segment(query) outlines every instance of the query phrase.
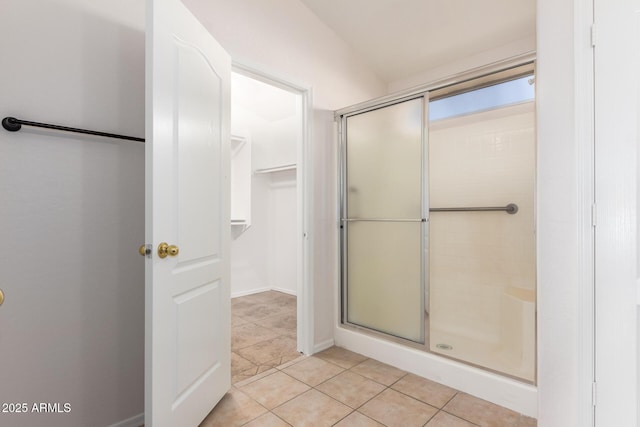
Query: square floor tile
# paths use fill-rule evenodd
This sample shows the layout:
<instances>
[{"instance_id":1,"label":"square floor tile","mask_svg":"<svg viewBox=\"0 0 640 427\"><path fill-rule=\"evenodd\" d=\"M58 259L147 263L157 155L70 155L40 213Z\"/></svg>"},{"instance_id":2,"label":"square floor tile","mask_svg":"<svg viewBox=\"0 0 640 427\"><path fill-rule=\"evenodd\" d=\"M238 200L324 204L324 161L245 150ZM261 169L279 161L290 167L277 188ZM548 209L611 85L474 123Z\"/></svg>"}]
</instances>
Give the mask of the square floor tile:
<instances>
[{"instance_id":1,"label":"square floor tile","mask_svg":"<svg viewBox=\"0 0 640 427\"><path fill-rule=\"evenodd\" d=\"M355 411L335 425L335 427L385 427L385 426L370 418L356 411Z\"/></svg>"},{"instance_id":2,"label":"square floor tile","mask_svg":"<svg viewBox=\"0 0 640 427\"><path fill-rule=\"evenodd\" d=\"M239 382L269 371L275 371L275 367L279 364L281 359L279 359L267 362L257 365L252 364L253 367L239 372L233 373L232 371L232 384L235 384Z\"/></svg>"},{"instance_id":3,"label":"square floor tile","mask_svg":"<svg viewBox=\"0 0 640 427\"><path fill-rule=\"evenodd\" d=\"M534 418L529 417L522 415L521 414L518 422L517 427L537 427L537 420Z\"/></svg>"},{"instance_id":4,"label":"square floor tile","mask_svg":"<svg viewBox=\"0 0 640 427\"><path fill-rule=\"evenodd\" d=\"M357 408L384 390L385 386L348 370L317 386L316 389L345 404L353 408Z\"/></svg>"},{"instance_id":5,"label":"square floor tile","mask_svg":"<svg viewBox=\"0 0 640 427\"><path fill-rule=\"evenodd\" d=\"M239 315L254 306L260 304L264 302L264 295L260 293L240 297L232 298L231 301L231 315Z\"/></svg>"},{"instance_id":6,"label":"square floor tile","mask_svg":"<svg viewBox=\"0 0 640 427\"><path fill-rule=\"evenodd\" d=\"M295 312L290 313L286 313L273 316L265 318L260 321L260 325L273 331L281 335L286 335L296 339L297 335L297 317Z\"/></svg>"},{"instance_id":7,"label":"square floor tile","mask_svg":"<svg viewBox=\"0 0 640 427\"><path fill-rule=\"evenodd\" d=\"M231 371L232 375L251 369L256 367L256 365L234 352L231 352Z\"/></svg>"},{"instance_id":8,"label":"square floor tile","mask_svg":"<svg viewBox=\"0 0 640 427\"><path fill-rule=\"evenodd\" d=\"M391 389L387 389L362 406L358 411L365 415L389 427L423 427L438 411L438 409L400 393Z\"/></svg>"},{"instance_id":9,"label":"square floor tile","mask_svg":"<svg viewBox=\"0 0 640 427\"><path fill-rule=\"evenodd\" d=\"M249 423L244 425L243 427L290 427L290 425L279 418L275 415L273 413L269 412L257 418Z\"/></svg>"},{"instance_id":10,"label":"square floor tile","mask_svg":"<svg viewBox=\"0 0 640 427\"><path fill-rule=\"evenodd\" d=\"M238 326L249 323L247 320L240 318L242 317L232 315L231 318L231 327Z\"/></svg>"},{"instance_id":11,"label":"square floor tile","mask_svg":"<svg viewBox=\"0 0 640 427\"><path fill-rule=\"evenodd\" d=\"M477 425L473 424L454 416L443 411L440 411L427 423L425 427L477 427Z\"/></svg>"},{"instance_id":12,"label":"square floor tile","mask_svg":"<svg viewBox=\"0 0 640 427\"><path fill-rule=\"evenodd\" d=\"M297 298L296 296L277 291L271 291L263 293L264 301L270 303L280 306L285 306L295 308L297 303Z\"/></svg>"},{"instance_id":13,"label":"square floor tile","mask_svg":"<svg viewBox=\"0 0 640 427\"><path fill-rule=\"evenodd\" d=\"M457 392L456 390L421 377L411 374L407 375L391 386L394 389L438 408L442 408Z\"/></svg>"},{"instance_id":14,"label":"square floor tile","mask_svg":"<svg viewBox=\"0 0 640 427\"><path fill-rule=\"evenodd\" d=\"M238 326L232 327L231 338L231 347L233 352L243 348L253 345L257 343L271 339L280 335L282 335L272 330L252 323L248 323Z\"/></svg>"},{"instance_id":15,"label":"square floor tile","mask_svg":"<svg viewBox=\"0 0 640 427\"><path fill-rule=\"evenodd\" d=\"M262 405L269 409L272 409L280 405L309 390L308 386L279 371L246 385L239 387L242 391Z\"/></svg>"},{"instance_id":16,"label":"square floor tile","mask_svg":"<svg viewBox=\"0 0 640 427\"><path fill-rule=\"evenodd\" d=\"M289 361L284 362L284 358L283 362L280 366L276 367L280 370L282 370L305 359L309 357L302 354L300 354L295 358Z\"/></svg>"},{"instance_id":17,"label":"square floor tile","mask_svg":"<svg viewBox=\"0 0 640 427\"><path fill-rule=\"evenodd\" d=\"M334 346L314 355L315 356L327 361L333 363L346 369L349 369L358 364L368 359L366 357L360 354L338 347Z\"/></svg>"},{"instance_id":18,"label":"square floor tile","mask_svg":"<svg viewBox=\"0 0 640 427\"><path fill-rule=\"evenodd\" d=\"M234 386L239 389L244 386L250 383L258 380L274 373L278 372L277 369L273 368L264 372L252 376L236 383L234 383Z\"/></svg>"},{"instance_id":19,"label":"square floor tile","mask_svg":"<svg viewBox=\"0 0 640 427\"><path fill-rule=\"evenodd\" d=\"M405 375L407 373L390 365L388 365L372 359L369 359L351 368L352 372L359 374L382 384L389 386Z\"/></svg>"},{"instance_id":20,"label":"square floor tile","mask_svg":"<svg viewBox=\"0 0 640 427\"><path fill-rule=\"evenodd\" d=\"M233 314L239 316L248 321L258 323L263 319L272 316L293 312L295 309L288 306L283 306L268 302L262 302L264 303L254 304L249 307L233 310Z\"/></svg>"},{"instance_id":21,"label":"square floor tile","mask_svg":"<svg viewBox=\"0 0 640 427\"><path fill-rule=\"evenodd\" d=\"M284 363L282 358L288 358L287 361L299 357L300 354L296 351L297 341L291 338L284 336L280 336L267 341L263 341L254 345L237 350L237 353L246 359L257 365L258 365L278 359L281 361L277 365Z\"/></svg>"},{"instance_id":22,"label":"square floor tile","mask_svg":"<svg viewBox=\"0 0 640 427\"><path fill-rule=\"evenodd\" d=\"M228 427L241 426L267 412L267 410L241 391L232 388L215 407L203 421L199 427Z\"/></svg>"},{"instance_id":23,"label":"square floor tile","mask_svg":"<svg viewBox=\"0 0 640 427\"><path fill-rule=\"evenodd\" d=\"M255 368L253 368L248 370L239 372L234 374L232 372L231 380L232 385L236 385L242 382L255 376L255 372L256 372Z\"/></svg>"},{"instance_id":24,"label":"square floor tile","mask_svg":"<svg viewBox=\"0 0 640 427\"><path fill-rule=\"evenodd\" d=\"M313 389L274 409L273 412L278 416L290 424L297 427L327 427L332 426L350 413L352 409L345 405Z\"/></svg>"},{"instance_id":25,"label":"square floor tile","mask_svg":"<svg viewBox=\"0 0 640 427\"><path fill-rule=\"evenodd\" d=\"M311 356L284 369L283 372L311 386L315 386L335 376L344 370L343 368L325 361L321 359Z\"/></svg>"},{"instance_id":26,"label":"square floor tile","mask_svg":"<svg viewBox=\"0 0 640 427\"><path fill-rule=\"evenodd\" d=\"M520 414L489 402L472 396L465 393L459 392L443 409L443 410L458 417L483 427L509 427L516 426L520 419Z\"/></svg>"}]
</instances>

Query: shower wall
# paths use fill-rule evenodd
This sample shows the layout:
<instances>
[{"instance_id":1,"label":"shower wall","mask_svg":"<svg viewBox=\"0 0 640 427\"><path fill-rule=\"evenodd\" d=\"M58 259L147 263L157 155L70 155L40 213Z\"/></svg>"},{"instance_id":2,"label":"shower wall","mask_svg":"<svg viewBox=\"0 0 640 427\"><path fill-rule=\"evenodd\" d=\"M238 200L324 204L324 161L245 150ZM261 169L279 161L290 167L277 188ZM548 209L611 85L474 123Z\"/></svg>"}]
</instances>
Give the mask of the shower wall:
<instances>
[{"instance_id":1,"label":"shower wall","mask_svg":"<svg viewBox=\"0 0 640 427\"><path fill-rule=\"evenodd\" d=\"M430 207L503 206L514 202L519 208L517 214L511 215L504 212L431 212L429 233L430 347L431 351L533 382L535 378L535 233L534 226L535 154L535 125L534 102L526 103L433 122L429 124L429 189Z\"/></svg>"}]
</instances>

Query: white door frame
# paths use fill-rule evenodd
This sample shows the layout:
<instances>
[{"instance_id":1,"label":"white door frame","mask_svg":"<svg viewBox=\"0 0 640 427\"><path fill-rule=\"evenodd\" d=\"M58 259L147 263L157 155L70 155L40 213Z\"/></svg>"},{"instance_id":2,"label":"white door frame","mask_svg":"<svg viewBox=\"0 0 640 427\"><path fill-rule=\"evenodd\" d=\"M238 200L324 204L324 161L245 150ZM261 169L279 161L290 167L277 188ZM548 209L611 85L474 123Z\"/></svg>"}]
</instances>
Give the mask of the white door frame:
<instances>
[{"instance_id":1,"label":"white door frame","mask_svg":"<svg viewBox=\"0 0 640 427\"><path fill-rule=\"evenodd\" d=\"M638 215L637 211L639 123L640 119L640 86L637 81L640 67L640 0L594 0L596 33L595 44L595 193L597 219L596 224L595 291L596 328L595 381L597 388L595 407L595 427L617 426L638 427L638 394L637 273Z\"/></svg>"},{"instance_id":2,"label":"white door frame","mask_svg":"<svg viewBox=\"0 0 640 427\"><path fill-rule=\"evenodd\" d=\"M594 201L594 142L593 49L590 42L590 31L593 20L593 0L572 0L560 2L552 0L537 0L537 61L536 84L537 95L538 169L537 193L538 275L538 426L593 426L592 386L594 378L594 230L592 224L592 209Z\"/></svg>"},{"instance_id":3,"label":"white door frame","mask_svg":"<svg viewBox=\"0 0 640 427\"><path fill-rule=\"evenodd\" d=\"M640 23L637 0L572 0L564 2L537 0L538 89L540 162L548 165L539 178L541 233L539 252L540 272L538 426L637 426L638 416L638 344L635 289L637 255L638 117L638 34Z\"/></svg>"},{"instance_id":4,"label":"white door frame","mask_svg":"<svg viewBox=\"0 0 640 427\"><path fill-rule=\"evenodd\" d=\"M295 94L301 97L302 108L301 137L297 143L297 165L296 169L297 197L297 261L297 350L307 355L314 353L314 293L312 269L313 251L313 236L311 232L313 223L313 176L311 152L312 118L313 108L311 86L295 83L288 79L266 72L259 68L232 61L232 71Z\"/></svg>"}]
</instances>

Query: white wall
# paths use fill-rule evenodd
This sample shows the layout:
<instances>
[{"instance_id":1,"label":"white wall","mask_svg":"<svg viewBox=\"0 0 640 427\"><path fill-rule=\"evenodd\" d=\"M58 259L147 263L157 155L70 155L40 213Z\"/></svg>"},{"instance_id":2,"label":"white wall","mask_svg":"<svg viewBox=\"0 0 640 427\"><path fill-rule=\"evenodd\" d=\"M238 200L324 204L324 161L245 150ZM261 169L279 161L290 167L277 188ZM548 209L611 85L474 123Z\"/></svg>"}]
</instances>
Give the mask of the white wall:
<instances>
[{"instance_id":1,"label":"white wall","mask_svg":"<svg viewBox=\"0 0 640 427\"><path fill-rule=\"evenodd\" d=\"M184 2L231 55L233 60L242 64L253 66L276 75L290 78L294 81L313 86L313 108L333 110L383 94L386 89L385 84L364 65L339 37L298 0L214 0L205 2L196 0L185 0Z\"/></svg>"},{"instance_id":2,"label":"white wall","mask_svg":"<svg viewBox=\"0 0 640 427\"><path fill-rule=\"evenodd\" d=\"M237 62L312 88L313 105L311 158L314 184L313 193L313 227L310 231L314 252L313 264L314 342L317 350L332 343L334 320L333 294L336 280L335 248L333 244L337 230L334 163L333 116L330 111L385 94L387 86L358 60L351 49L298 0L241 0L235 1L217 0L205 2L186 0L184 2L226 49Z\"/></svg>"},{"instance_id":3,"label":"white wall","mask_svg":"<svg viewBox=\"0 0 640 427\"><path fill-rule=\"evenodd\" d=\"M266 174L255 174L252 178L252 225L242 233L239 228L232 227L231 286L232 297L270 290L275 290L297 296L297 198L296 189L297 183L295 170Z\"/></svg>"},{"instance_id":4,"label":"white wall","mask_svg":"<svg viewBox=\"0 0 640 427\"><path fill-rule=\"evenodd\" d=\"M389 93L407 89L452 76L456 74L465 72L477 67L483 66L512 57L532 52L536 50L536 42L535 37L529 37L502 46L497 48L486 50L444 65L429 69L406 78L390 82L388 86Z\"/></svg>"},{"instance_id":5,"label":"white wall","mask_svg":"<svg viewBox=\"0 0 640 427\"><path fill-rule=\"evenodd\" d=\"M269 273L269 260L267 254L269 238L269 227L270 223L269 206L270 202L269 177L264 175L252 175L251 179L252 191L251 198L252 220L251 226L245 230L242 226L232 226L231 233L231 297L237 297L271 289L268 281Z\"/></svg>"},{"instance_id":6,"label":"white wall","mask_svg":"<svg viewBox=\"0 0 640 427\"><path fill-rule=\"evenodd\" d=\"M336 293L339 288L339 256L338 201L336 196L338 192L338 152L337 131L333 111L316 109L314 113L314 140L326 142L314 144L311 155L316 166L313 191L315 204L312 230L316 249L314 261L314 291L313 296L316 310L315 339L316 350L319 351L334 343L334 329L339 316L340 302L336 300Z\"/></svg>"},{"instance_id":7,"label":"white wall","mask_svg":"<svg viewBox=\"0 0 640 427\"><path fill-rule=\"evenodd\" d=\"M298 240L297 225L297 183L295 170L291 170L269 174L270 184L269 190L270 202L269 211L270 223L267 252L270 260L269 269L269 285L272 289L291 294L297 295L298 286L297 279L297 244Z\"/></svg>"},{"instance_id":8,"label":"white wall","mask_svg":"<svg viewBox=\"0 0 640 427\"><path fill-rule=\"evenodd\" d=\"M234 72L232 82L232 133L248 135L251 145L251 216L253 221L250 227L232 226L231 295L235 297L272 289L292 294L297 294L297 183L295 170L266 173L253 173L262 169L295 164L301 138L302 118L299 106L301 96L239 74ZM232 193L231 198L239 196Z\"/></svg>"},{"instance_id":9,"label":"white wall","mask_svg":"<svg viewBox=\"0 0 640 427\"><path fill-rule=\"evenodd\" d=\"M102 426L113 424L143 413L144 333L144 264L136 249L144 240L144 144L25 128L16 134L0 129L0 235L5 246L0 256L0 285L7 297L0 309L0 402L71 403L70 414L0 414L1 425ZM33 1L3 0L0 15L2 62L0 115L144 137L144 2L117 1L49 0Z\"/></svg>"}]
</instances>

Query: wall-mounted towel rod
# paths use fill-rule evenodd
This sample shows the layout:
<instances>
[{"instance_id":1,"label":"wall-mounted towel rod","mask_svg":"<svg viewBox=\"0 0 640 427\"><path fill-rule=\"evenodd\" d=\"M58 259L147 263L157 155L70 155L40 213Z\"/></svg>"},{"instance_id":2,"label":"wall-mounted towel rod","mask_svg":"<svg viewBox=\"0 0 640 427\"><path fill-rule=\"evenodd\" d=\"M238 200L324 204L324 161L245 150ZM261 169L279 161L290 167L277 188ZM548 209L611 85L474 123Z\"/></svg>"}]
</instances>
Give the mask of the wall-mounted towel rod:
<instances>
[{"instance_id":1,"label":"wall-mounted towel rod","mask_svg":"<svg viewBox=\"0 0 640 427\"><path fill-rule=\"evenodd\" d=\"M2 121L2 126L8 131L16 132L20 130L23 124L24 125L44 128L70 132L87 134L112 138L141 142L145 142L144 138L133 137L129 136L89 130L68 127L22 120L12 117L5 117Z\"/></svg>"},{"instance_id":2,"label":"wall-mounted towel rod","mask_svg":"<svg viewBox=\"0 0 640 427\"><path fill-rule=\"evenodd\" d=\"M503 207L463 207L441 208L429 208L430 212L457 212L480 211L504 211L509 214L516 214L518 211L518 207L515 203L511 203Z\"/></svg>"}]
</instances>

